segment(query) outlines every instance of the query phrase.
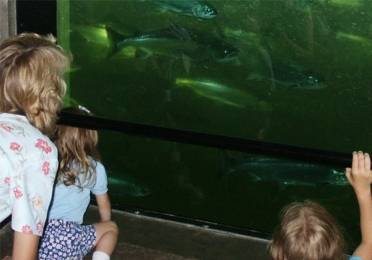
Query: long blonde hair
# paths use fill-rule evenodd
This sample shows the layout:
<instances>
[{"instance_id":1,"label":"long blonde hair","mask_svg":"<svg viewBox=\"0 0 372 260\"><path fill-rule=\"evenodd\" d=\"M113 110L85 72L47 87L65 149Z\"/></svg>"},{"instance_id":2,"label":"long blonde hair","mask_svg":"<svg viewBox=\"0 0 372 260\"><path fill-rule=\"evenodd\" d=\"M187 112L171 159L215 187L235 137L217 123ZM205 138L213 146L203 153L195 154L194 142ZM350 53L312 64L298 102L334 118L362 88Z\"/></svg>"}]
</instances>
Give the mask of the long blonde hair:
<instances>
[{"instance_id":1,"label":"long blonde hair","mask_svg":"<svg viewBox=\"0 0 372 260\"><path fill-rule=\"evenodd\" d=\"M100 161L100 156L97 149L98 139L98 131L82 128L61 125L57 127L55 143L59 152L60 162L58 176L58 181L63 183L68 186L71 185L76 185L82 187L89 185L95 182L96 174L96 165L95 161ZM61 110L64 112L81 115L91 115L87 111L79 108L72 107ZM83 179L83 183L78 183L82 181Z\"/></svg>"},{"instance_id":2,"label":"long blonde hair","mask_svg":"<svg viewBox=\"0 0 372 260\"><path fill-rule=\"evenodd\" d=\"M345 242L341 230L333 217L329 214L325 208L314 202L308 201L303 202L296 202L288 205L284 210L282 214L282 219L280 224L274 233L272 241L269 246L270 253L273 260L339 260L344 259L344 252Z\"/></svg>"},{"instance_id":3,"label":"long blonde hair","mask_svg":"<svg viewBox=\"0 0 372 260\"><path fill-rule=\"evenodd\" d=\"M69 63L70 58L66 54L55 42L54 36L43 36L33 33L24 33L4 41L0 45L0 112L25 114L31 124L32 124L44 133L50 135L54 132L57 113L60 109L62 105L62 99L66 90L66 85L63 79L63 74Z\"/></svg>"}]
</instances>

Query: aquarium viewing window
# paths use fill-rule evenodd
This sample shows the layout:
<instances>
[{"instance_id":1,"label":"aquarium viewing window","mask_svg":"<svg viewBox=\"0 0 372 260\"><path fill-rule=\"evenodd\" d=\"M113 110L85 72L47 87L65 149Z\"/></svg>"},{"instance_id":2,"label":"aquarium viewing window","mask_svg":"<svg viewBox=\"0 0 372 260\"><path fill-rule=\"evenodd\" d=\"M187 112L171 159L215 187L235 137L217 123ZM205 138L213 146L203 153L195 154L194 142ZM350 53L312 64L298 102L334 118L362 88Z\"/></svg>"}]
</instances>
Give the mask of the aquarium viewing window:
<instances>
[{"instance_id":1,"label":"aquarium viewing window","mask_svg":"<svg viewBox=\"0 0 372 260\"><path fill-rule=\"evenodd\" d=\"M355 149L370 150L372 142L368 118L372 114L371 93L372 36L371 32L372 2L367 0L274 0L233 1L225 0L108 0L102 1L62 0L57 2L58 20L58 40L74 57L73 65L66 75L69 87L66 105L83 105L102 118L182 130L323 150L348 153ZM195 218L270 232L276 222L278 210L285 204L293 200L312 199L322 202L334 213L354 240L357 233L357 209L341 169L333 165L328 166L231 151L149 139L102 131L101 147L110 175L115 199L119 202ZM344 215L345 207L350 214Z\"/></svg>"},{"instance_id":2,"label":"aquarium viewing window","mask_svg":"<svg viewBox=\"0 0 372 260\"><path fill-rule=\"evenodd\" d=\"M369 11L370 1L357 0L303 1L266 1L185 0L121 1L64 1L59 1L59 36L63 45L74 54L74 63L69 74L70 82L69 102L83 104L94 109L97 115L115 119L223 135L330 150L348 152L356 148L368 150L371 141L369 127L364 118L371 114L370 98L370 84L371 42L369 38L371 17Z\"/></svg>"}]
</instances>

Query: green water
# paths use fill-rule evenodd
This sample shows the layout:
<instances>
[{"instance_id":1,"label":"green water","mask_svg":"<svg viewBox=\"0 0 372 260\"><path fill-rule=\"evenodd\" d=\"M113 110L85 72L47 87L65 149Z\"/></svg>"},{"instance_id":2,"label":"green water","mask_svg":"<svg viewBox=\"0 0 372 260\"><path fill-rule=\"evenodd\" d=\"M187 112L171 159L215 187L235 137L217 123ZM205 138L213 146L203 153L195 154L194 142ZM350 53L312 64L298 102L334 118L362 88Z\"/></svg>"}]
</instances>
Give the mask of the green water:
<instances>
[{"instance_id":1,"label":"green water","mask_svg":"<svg viewBox=\"0 0 372 260\"><path fill-rule=\"evenodd\" d=\"M208 1L196 0L185 2L181 0L64 1L58 1L59 17L59 38L63 46L70 50L74 57L73 69L68 73L69 89L68 102L82 104L101 117L175 128L320 149L347 152L357 149L369 151L372 143L369 121L372 113L371 98L372 30L372 3L368 0L248 0L244 1L212 0ZM285 174L286 166L289 172L302 167L297 162L287 163L268 160L258 166L266 170L254 173L249 157L226 151L137 138L106 132L101 134L101 151L112 180L113 201L166 212L270 232L277 221L278 210L284 205L294 200L311 199L319 201L333 213L345 227L350 241L356 243L358 230L357 208L350 187L327 177L329 170L338 167L310 167L305 165L300 177ZM210 7L212 13L191 12L198 5ZM128 192L120 191L120 185L128 188ZM308 173L314 174L314 178L304 177ZM318 175L324 172L324 182ZM283 172L273 174L279 167Z\"/></svg>"}]
</instances>

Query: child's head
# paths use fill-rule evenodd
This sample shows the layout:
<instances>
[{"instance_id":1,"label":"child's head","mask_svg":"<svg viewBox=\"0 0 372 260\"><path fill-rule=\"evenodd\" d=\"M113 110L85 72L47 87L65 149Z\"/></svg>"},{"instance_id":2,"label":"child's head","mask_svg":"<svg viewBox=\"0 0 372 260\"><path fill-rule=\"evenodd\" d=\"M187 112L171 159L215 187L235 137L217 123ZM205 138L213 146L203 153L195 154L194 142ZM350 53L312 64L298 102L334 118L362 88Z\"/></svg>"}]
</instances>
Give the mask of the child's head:
<instances>
[{"instance_id":1,"label":"child's head","mask_svg":"<svg viewBox=\"0 0 372 260\"><path fill-rule=\"evenodd\" d=\"M98 142L98 135L97 131L84 128L81 128L61 125L57 127L55 142L59 152L60 160L60 166L58 175L60 180L66 185L75 184L76 178L80 173L85 175L83 179L89 183L93 179L95 178L95 166L90 159L91 158L99 161L100 157L96 147ZM80 115L92 115L84 108L69 107L62 110L63 112ZM78 167L80 171L76 171Z\"/></svg>"},{"instance_id":2,"label":"child's head","mask_svg":"<svg viewBox=\"0 0 372 260\"><path fill-rule=\"evenodd\" d=\"M328 213L326 209L314 202L306 201L301 203L297 202L291 204L286 207L283 212L281 222L273 234L273 239L270 245L270 253L273 260L327 260L344 259L344 240L340 229L332 216Z\"/></svg>"},{"instance_id":3,"label":"child's head","mask_svg":"<svg viewBox=\"0 0 372 260\"><path fill-rule=\"evenodd\" d=\"M68 65L69 59L61 48L55 44L55 39L51 36L45 37L32 33L24 33L1 42L0 47L0 112L25 114L30 122L44 133L51 134L54 130L57 114L62 104L62 99L65 93L66 86L63 77L64 70Z\"/></svg>"}]
</instances>

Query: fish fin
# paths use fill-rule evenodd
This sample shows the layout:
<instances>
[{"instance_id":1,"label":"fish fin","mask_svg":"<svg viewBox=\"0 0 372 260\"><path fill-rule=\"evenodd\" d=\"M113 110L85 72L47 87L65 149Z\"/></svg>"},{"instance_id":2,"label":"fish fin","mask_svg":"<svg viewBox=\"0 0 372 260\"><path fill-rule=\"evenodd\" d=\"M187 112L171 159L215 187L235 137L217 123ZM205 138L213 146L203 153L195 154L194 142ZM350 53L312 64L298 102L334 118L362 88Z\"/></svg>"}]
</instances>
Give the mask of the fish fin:
<instances>
[{"instance_id":1,"label":"fish fin","mask_svg":"<svg viewBox=\"0 0 372 260\"><path fill-rule=\"evenodd\" d=\"M151 51L145 48L138 48L136 52L136 58L145 59L146 59L152 56L154 54Z\"/></svg>"},{"instance_id":2,"label":"fish fin","mask_svg":"<svg viewBox=\"0 0 372 260\"><path fill-rule=\"evenodd\" d=\"M109 52L108 50L107 58L110 58L116 54L114 53L117 53L119 49L118 46L118 42L123 40L124 38L124 36L120 34L109 26L106 26L107 35L109 40L110 45L109 46Z\"/></svg>"}]
</instances>

